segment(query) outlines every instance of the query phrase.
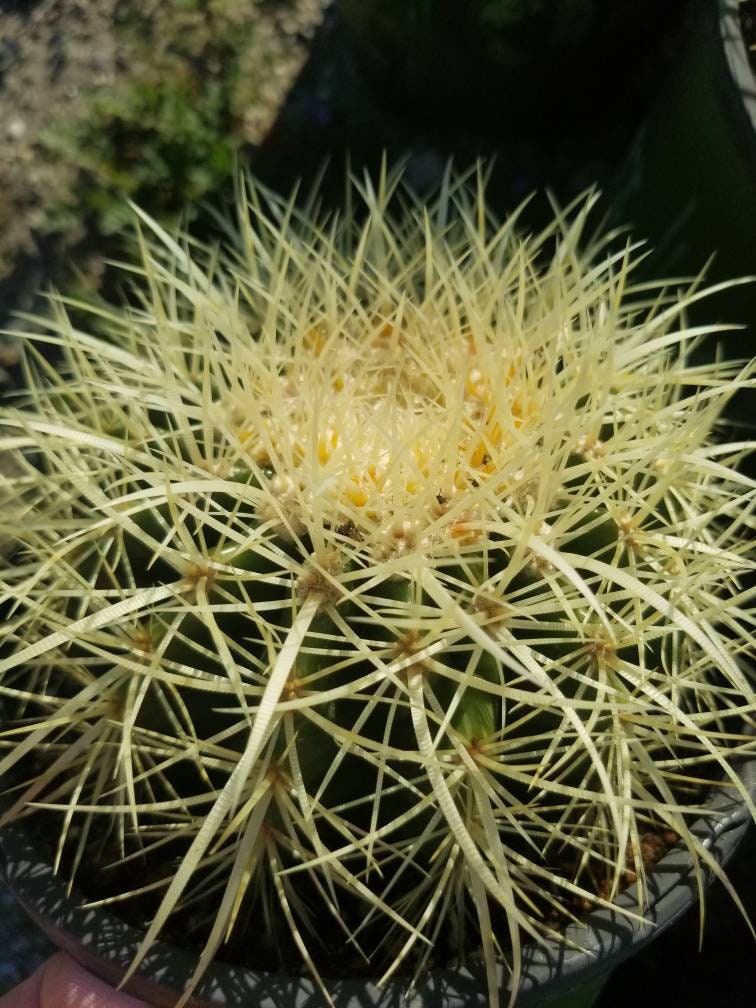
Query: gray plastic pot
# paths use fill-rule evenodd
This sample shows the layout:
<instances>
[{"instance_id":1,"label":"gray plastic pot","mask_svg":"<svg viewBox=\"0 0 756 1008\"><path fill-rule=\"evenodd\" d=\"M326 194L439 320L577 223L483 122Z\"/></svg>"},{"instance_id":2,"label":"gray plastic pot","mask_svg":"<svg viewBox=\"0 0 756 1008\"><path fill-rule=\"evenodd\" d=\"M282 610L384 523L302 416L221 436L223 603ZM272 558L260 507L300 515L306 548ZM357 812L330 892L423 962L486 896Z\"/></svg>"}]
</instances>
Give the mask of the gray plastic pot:
<instances>
[{"instance_id":1,"label":"gray plastic pot","mask_svg":"<svg viewBox=\"0 0 756 1008\"><path fill-rule=\"evenodd\" d=\"M645 923L628 918L618 910L599 909L588 916L584 924L569 926L566 936L583 951L551 943L526 950L518 1008L590 1006L614 968L675 922L696 901L696 882L687 850L677 846L652 870ZM102 909L87 909L78 893L67 897L64 885L41 856L28 822L5 827L0 834L1 875L23 909L55 945L67 951L90 971L114 985L120 981L140 941L140 932ZM327 982L336 1008L464 1008L487 1008L484 979L463 970L427 974L407 999L401 980L380 989L371 983L350 978ZM324 999L310 978L270 975L217 963L210 968L190 1003L191 1008L322 1008ZM195 965L191 955L161 942L155 945L124 989L162 1008L172 1007ZM747 829L750 814L731 789L717 788L707 804L713 815L697 823L693 830L721 865L729 859ZM744 765L742 778L752 793L756 793L756 759ZM636 893L632 887L618 897L617 905L637 911ZM502 1003L506 1001L508 986L502 970Z\"/></svg>"}]
</instances>

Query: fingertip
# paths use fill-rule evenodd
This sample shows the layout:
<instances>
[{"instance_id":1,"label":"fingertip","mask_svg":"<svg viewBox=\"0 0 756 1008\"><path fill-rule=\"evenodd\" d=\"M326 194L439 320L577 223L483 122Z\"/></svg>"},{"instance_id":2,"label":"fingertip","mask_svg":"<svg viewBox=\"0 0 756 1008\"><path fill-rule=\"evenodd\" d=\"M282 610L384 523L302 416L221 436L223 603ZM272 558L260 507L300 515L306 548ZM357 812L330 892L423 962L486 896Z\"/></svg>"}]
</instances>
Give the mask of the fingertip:
<instances>
[{"instance_id":1,"label":"fingertip","mask_svg":"<svg viewBox=\"0 0 756 1008\"><path fill-rule=\"evenodd\" d=\"M37 969L35 973L9 992L0 997L0 1008L39 1008L40 1000L40 991L45 965Z\"/></svg>"},{"instance_id":2,"label":"fingertip","mask_svg":"<svg viewBox=\"0 0 756 1008\"><path fill-rule=\"evenodd\" d=\"M58 952L43 967L39 992L39 1004L33 1004L33 1008L150 1008L146 1003L129 995L114 989L88 972L65 953ZM31 1005L18 1005L14 1003L7 1008L32 1008ZM1 1003L0 1008L6 1008Z\"/></svg>"}]
</instances>

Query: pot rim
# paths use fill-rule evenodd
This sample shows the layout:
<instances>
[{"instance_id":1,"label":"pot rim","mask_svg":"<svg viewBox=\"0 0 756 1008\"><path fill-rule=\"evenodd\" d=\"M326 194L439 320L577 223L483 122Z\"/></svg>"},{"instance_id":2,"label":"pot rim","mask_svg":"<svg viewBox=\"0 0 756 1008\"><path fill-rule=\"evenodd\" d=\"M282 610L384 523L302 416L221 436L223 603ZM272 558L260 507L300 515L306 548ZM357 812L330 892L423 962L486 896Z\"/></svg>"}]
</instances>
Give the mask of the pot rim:
<instances>
[{"instance_id":1,"label":"pot rim","mask_svg":"<svg viewBox=\"0 0 756 1008\"><path fill-rule=\"evenodd\" d=\"M525 948L517 1008L527 1008L605 974L675 922L697 899L696 874L688 851L679 843L648 872L648 899L643 919L622 912L638 913L638 889L633 885L616 897L615 908L599 908L588 914L584 922L567 926L565 933L570 947L551 941ZM0 830L0 874L24 910L59 948L63 948L91 972L117 986L140 943L141 933L104 908L87 908L76 889L68 897L65 884L44 860L28 824L20 820ZM357 979L325 979L336 1008L415 1008L439 1002L450 1008L485 1008L487 1001L484 978L464 969L444 969L423 974L409 996L400 978L378 988L374 982ZM268 974L215 961L208 969L186 1008L253 1005L257 1008L314 1008L323 1004L323 997L311 977ZM165 942L156 942L123 990L163 1008L172 1007L194 969L196 957ZM690 830L721 866L727 862L751 823L747 807L733 790L719 785L712 792L707 803L708 814L695 822ZM756 758L745 762L738 774L750 793L756 795ZM498 969L502 998L511 990L503 966ZM708 882L711 870L702 868Z\"/></svg>"},{"instance_id":2,"label":"pot rim","mask_svg":"<svg viewBox=\"0 0 756 1008\"><path fill-rule=\"evenodd\" d=\"M752 70L741 26L738 7L741 0L719 0L719 28L724 47L726 59L736 86L741 93L744 105L754 128L756 131L756 76Z\"/></svg>"},{"instance_id":3,"label":"pot rim","mask_svg":"<svg viewBox=\"0 0 756 1008\"><path fill-rule=\"evenodd\" d=\"M730 114L736 127L744 155L752 162L756 159L756 75L752 70L740 23L739 6L740 0L717 0L716 7L717 26L710 26L720 41L730 94L729 98Z\"/></svg>"}]
</instances>

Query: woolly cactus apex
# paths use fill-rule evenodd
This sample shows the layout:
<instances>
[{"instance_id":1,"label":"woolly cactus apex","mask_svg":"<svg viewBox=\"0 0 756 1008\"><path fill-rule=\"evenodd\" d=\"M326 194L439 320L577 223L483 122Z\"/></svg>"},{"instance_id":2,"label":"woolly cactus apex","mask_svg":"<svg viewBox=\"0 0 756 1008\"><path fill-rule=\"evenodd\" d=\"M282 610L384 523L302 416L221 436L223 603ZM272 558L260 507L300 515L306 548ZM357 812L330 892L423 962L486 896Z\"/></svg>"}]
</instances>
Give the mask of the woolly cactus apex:
<instances>
[{"instance_id":1,"label":"woolly cactus apex","mask_svg":"<svg viewBox=\"0 0 756 1008\"><path fill-rule=\"evenodd\" d=\"M148 914L144 950L176 921L202 948L194 984L217 951L259 968L309 970L316 978L346 970L411 979L432 965L479 961L495 1005L498 962L508 962L517 988L522 941L558 936L577 905L606 903L633 877L642 909L647 865L640 838L651 829L678 835L701 866L711 859L689 827L702 813L706 780L724 777L756 811L738 776L737 757L753 752L754 690L742 654L753 646L754 594L740 583L753 564L754 484L735 468L752 443L723 444L716 419L733 391L753 386L752 365L690 363L688 353L709 330L685 325L686 308L707 292L633 284L634 247L585 237L593 197L576 202L539 235L519 235L516 215L500 224L487 212L483 180L447 177L436 200L423 206L387 175L352 184L359 211L323 219L252 184L241 198L236 251L227 255L175 240L142 215L144 255L129 308L90 310L106 341L73 325L62 297L27 342L27 401L3 412L3 447L14 456L18 505L0 520L0 538L16 542L15 555L3 568L0 690L13 719L3 729L1 771L18 781L4 820L45 810L58 829L55 862L75 881L85 858L126 865L103 898ZM251 951L243 929L248 919L265 920L271 947ZM56 372L35 349L35 342L57 345L65 364Z\"/></svg>"}]
</instances>

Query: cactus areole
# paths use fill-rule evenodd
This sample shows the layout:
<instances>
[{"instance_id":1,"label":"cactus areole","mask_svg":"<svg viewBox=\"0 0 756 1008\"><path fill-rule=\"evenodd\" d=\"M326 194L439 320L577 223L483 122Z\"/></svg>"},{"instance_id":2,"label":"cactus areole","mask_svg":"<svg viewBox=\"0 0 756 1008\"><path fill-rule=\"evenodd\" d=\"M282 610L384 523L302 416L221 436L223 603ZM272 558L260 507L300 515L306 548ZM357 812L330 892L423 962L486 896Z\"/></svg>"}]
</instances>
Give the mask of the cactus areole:
<instances>
[{"instance_id":1,"label":"cactus areole","mask_svg":"<svg viewBox=\"0 0 756 1008\"><path fill-rule=\"evenodd\" d=\"M484 178L447 175L435 199L421 203L387 172L353 182L345 214L326 216L249 184L242 188L233 250L222 253L167 234L140 214L141 259L127 307L86 306L55 296L48 319L26 320L26 397L2 411L0 449L14 466L0 521L6 555L1 574L0 693L5 710L0 767L7 782L2 822L44 823L53 869L97 906L142 920L145 929L126 973L136 975L158 941L178 935L197 955L177 1005L185 1005L216 957L271 974L301 974L330 1003L327 976L362 978L412 994L434 969L469 968L492 1006L521 983L526 946L569 941L570 924L591 906L639 920L653 888L649 837L687 852L696 884L716 863L695 824L722 818L706 801L714 780L751 816L755 815L741 759L754 752L755 692L746 654L753 646L754 482L737 470L754 443L723 437L720 416L730 395L753 386L753 364L689 359L715 328L689 325L686 312L707 290L633 282L637 247L615 236L593 239L586 229L593 196L560 211L542 233L521 234L517 214L499 223L486 208ZM39 349L58 346L64 363L53 369Z\"/></svg>"}]
</instances>

